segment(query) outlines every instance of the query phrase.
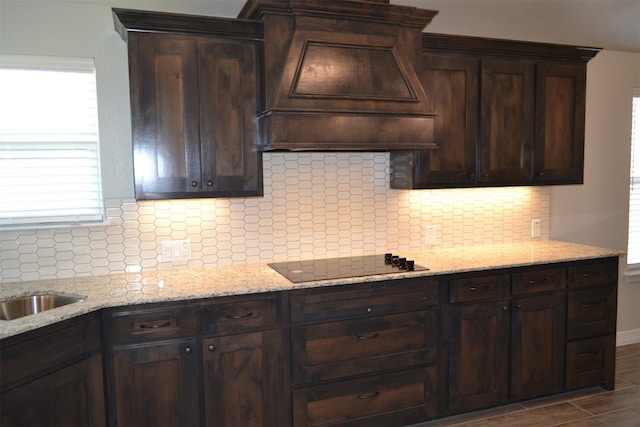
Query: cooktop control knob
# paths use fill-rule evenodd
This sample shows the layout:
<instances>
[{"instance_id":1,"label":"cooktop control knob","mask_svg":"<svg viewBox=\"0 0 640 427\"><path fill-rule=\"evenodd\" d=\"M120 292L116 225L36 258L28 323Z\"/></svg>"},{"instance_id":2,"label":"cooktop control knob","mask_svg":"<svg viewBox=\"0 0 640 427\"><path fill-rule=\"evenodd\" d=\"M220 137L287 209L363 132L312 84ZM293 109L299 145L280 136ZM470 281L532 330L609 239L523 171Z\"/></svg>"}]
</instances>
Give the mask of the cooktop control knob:
<instances>
[{"instance_id":1,"label":"cooktop control knob","mask_svg":"<svg viewBox=\"0 0 640 427\"><path fill-rule=\"evenodd\" d=\"M399 258L398 263L399 268L404 270L405 268L406 270L406 263L407 259L405 258Z\"/></svg>"},{"instance_id":2,"label":"cooktop control knob","mask_svg":"<svg viewBox=\"0 0 640 427\"><path fill-rule=\"evenodd\" d=\"M414 260L407 260L406 263L405 269L408 271L414 271L415 265L415 264Z\"/></svg>"},{"instance_id":3,"label":"cooktop control knob","mask_svg":"<svg viewBox=\"0 0 640 427\"><path fill-rule=\"evenodd\" d=\"M385 253L384 258L385 256L385 264L390 264L392 263L392 259L393 255L392 253Z\"/></svg>"}]
</instances>

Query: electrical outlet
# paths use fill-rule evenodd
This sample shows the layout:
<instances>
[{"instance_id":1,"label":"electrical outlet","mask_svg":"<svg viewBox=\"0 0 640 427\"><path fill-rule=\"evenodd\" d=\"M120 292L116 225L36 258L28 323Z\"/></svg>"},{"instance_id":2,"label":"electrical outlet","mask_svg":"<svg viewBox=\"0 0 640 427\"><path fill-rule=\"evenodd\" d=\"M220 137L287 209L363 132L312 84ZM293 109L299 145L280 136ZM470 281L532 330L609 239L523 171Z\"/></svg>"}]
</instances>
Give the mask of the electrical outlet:
<instances>
[{"instance_id":1,"label":"electrical outlet","mask_svg":"<svg viewBox=\"0 0 640 427\"><path fill-rule=\"evenodd\" d=\"M531 222L531 237L534 238L540 238L541 236L541 220L539 219L533 219Z\"/></svg>"},{"instance_id":2,"label":"electrical outlet","mask_svg":"<svg viewBox=\"0 0 640 427\"><path fill-rule=\"evenodd\" d=\"M191 259L191 240L176 240L172 241L162 241L162 258L164 262L173 261L187 260Z\"/></svg>"},{"instance_id":3,"label":"electrical outlet","mask_svg":"<svg viewBox=\"0 0 640 427\"><path fill-rule=\"evenodd\" d=\"M436 226L434 225L427 225L425 228L425 243L431 245L436 244Z\"/></svg>"}]
</instances>

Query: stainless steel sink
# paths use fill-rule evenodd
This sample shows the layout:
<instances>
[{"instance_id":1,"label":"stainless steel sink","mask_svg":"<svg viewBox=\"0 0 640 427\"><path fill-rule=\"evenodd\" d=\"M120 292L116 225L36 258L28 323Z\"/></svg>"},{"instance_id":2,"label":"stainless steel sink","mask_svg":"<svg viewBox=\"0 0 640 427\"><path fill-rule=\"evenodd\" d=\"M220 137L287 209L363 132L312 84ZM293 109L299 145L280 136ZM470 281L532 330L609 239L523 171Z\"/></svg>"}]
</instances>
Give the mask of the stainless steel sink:
<instances>
[{"instance_id":1,"label":"stainless steel sink","mask_svg":"<svg viewBox=\"0 0 640 427\"><path fill-rule=\"evenodd\" d=\"M33 294L0 301L0 320L12 320L70 304L83 301L85 298L72 296L55 294Z\"/></svg>"}]
</instances>

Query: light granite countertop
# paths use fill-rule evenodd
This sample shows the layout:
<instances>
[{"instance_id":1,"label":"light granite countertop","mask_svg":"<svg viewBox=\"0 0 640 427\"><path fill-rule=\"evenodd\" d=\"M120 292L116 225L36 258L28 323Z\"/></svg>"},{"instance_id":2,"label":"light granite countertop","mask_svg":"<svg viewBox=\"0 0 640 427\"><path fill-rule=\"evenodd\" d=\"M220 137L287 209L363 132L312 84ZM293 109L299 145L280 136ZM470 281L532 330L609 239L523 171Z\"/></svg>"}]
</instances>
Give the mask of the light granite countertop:
<instances>
[{"instance_id":1,"label":"light granite countertop","mask_svg":"<svg viewBox=\"0 0 640 427\"><path fill-rule=\"evenodd\" d=\"M266 263L228 266L202 269L187 269L101 276L8 283L0 284L0 300L35 293L56 293L83 297L84 301L10 321L0 321L0 339L15 335L100 309L134 304L195 299L345 284L377 281L411 277L429 276L501 268L606 257L620 255L620 251L557 241L533 241L529 242L414 251L402 251L402 255L429 269L428 271L403 272L398 274L369 276L299 283L293 283L269 267Z\"/></svg>"}]
</instances>

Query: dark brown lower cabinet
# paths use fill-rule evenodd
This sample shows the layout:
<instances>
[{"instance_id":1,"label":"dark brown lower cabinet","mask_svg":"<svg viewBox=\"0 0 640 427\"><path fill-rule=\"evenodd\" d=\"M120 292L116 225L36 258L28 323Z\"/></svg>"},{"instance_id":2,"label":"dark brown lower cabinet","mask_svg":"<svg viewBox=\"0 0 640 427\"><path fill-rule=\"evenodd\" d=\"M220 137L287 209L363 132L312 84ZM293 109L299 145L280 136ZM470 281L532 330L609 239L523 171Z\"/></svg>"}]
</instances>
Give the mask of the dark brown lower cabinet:
<instances>
[{"instance_id":1,"label":"dark brown lower cabinet","mask_svg":"<svg viewBox=\"0 0 640 427\"><path fill-rule=\"evenodd\" d=\"M101 351L100 318L98 313L92 313L5 339L0 342L0 426L106 426L102 360Z\"/></svg>"},{"instance_id":2,"label":"dark brown lower cabinet","mask_svg":"<svg viewBox=\"0 0 640 427\"><path fill-rule=\"evenodd\" d=\"M565 316L565 293L553 294L513 299L512 304L511 363L511 380L510 399L515 400L522 400L556 393L562 391L564 382Z\"/></svg>"},{"instance_id":3,"label":"dark brown lower cabinet","mask_svg":"<svg viewBox=\"0 0 640 427\"><path fill-rule=\"evenodd\" d=\"M105 426L104 394L102 376L102 359L98 353L91 357L45 375L18 387L12 389L2 394L2 409L0 419L0 424L4 426L63 426L67 427L76 426Z\"/></svg>"},{"instance_id":4,"label":"dark brown lower cabinet","mask_svg":"<svg viewBox=\"0 0 640 427\"><path fill-rule=\"evenodd\" d=\"M254 295L160 304L149 304L108 310L104 315L105 335L110 362L107 372L107 382L110 388L110 423L119 426L203 426L229 427L276 426L284 425L282 365L282 334L279 324L280 303L279 294Z\"/></svg>"},{"instance_id":5,"label":"dark brown lower cabinet","mask_svg":"<svg viewBox=\"0 0 640 427\"><path fill-rule=\"evenodd\" d=\"M250 427L271 426L279 425L278 401L283 397L277 392L280 379L277 359L279 338L275 331L266 331L203 339L205 423L206 426Z\"/></svg>"},{"instance_id":6,"label":"dark brown lower cabinet","mask_svg":"<svg viewBox=\"0 0 640 427\"><path fill-rule=\"evenodd\" d=\"M128 347L115 350L113 354L114 385L115 392L116 422L117 426L140 426L145 425L164 426L199 425L199 399L196 342L192 340L176 342L158 343L137 347Z\"/></svg>"},{"instance_id":7,"label":"dark brown lower cabinet","mask_svg":"<svg viewBox=\"0 0 640 427\"><path fill-rule=\"evenodd\" d=\"M436 371L434 366L371 377L303 388L293 391L293 426L398 426L409 425L433 417L436 412Z\"/></svg>"},{"instance_id":8,"label":"dark brown lower cabinet","mask_svg":"<svg viewBox=\"0 0 640 427\"><path fill-rule=\"evenodd\" d=\"M493 302L479 303L468 305L452 305L449 314L449 400L448 405L449 413L459 413L502 404L508 402L509 354L509 300L502 300Z\"/></svg>"}]
</instances>

